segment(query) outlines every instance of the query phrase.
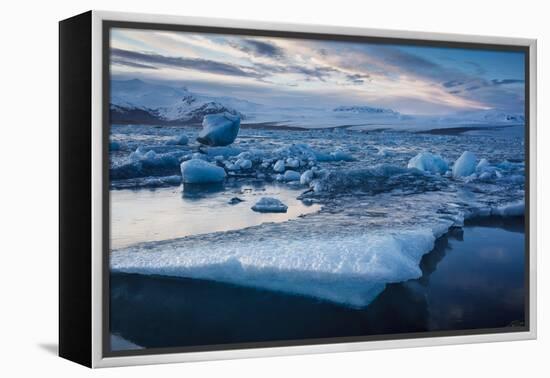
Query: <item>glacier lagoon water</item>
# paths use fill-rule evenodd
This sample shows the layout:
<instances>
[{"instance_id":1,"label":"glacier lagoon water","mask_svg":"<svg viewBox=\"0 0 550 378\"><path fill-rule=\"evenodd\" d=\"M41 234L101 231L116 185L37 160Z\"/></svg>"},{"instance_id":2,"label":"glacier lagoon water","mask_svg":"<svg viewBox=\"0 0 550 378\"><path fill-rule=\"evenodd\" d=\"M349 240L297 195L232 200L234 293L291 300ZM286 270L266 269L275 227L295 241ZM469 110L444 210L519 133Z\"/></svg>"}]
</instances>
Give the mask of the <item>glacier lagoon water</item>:
<instances>
[{"instance_id":1,"label":"glacier lagoon water","mask_svg":"<svg viewBox=\"0 0 550 378\"><path fill-rule=\"evenodd\" d=\"M302 192L285 186L272 184L257 186L247 185L230 186L214 191L185 191L181 186L139 190L124 189L111 191L111 248L117 249L144 242L168 240L194 235L241 229L265 223L287 221L294 218L317 212L321 206L317 204L306 205L295 198ZM275 196L283 201L288 207L287 213L259 213L251 211L251 207L263 196ZM230 203L233 198L238 198L243 202Z\"/></svg>"},{"instance_id":2,"label":"glacier lagoon water","mask_svg":"<svg viewBox=\"0 0 550 378\"><path fill-rule=\"evenodd\" d=\"M181 192L195 193L197 209L229 188L252 184L260 188L278 183L303 194L296 197L305 205L318 205L321 209L304 217L292 217L285 222L256 224L241 228L236 221L233 230L217 230L176 239L160 238L122 244L111 252L112 272L202 279L316 298L352 308L366 308L391 284L422 277L420 263L423 256L434 248L437 238L471 218L485 216L523 216L525 176L524 143L520 132L497 128L479 133L421 133L390 130L375 131L336 129L322 130L300 130L243 128L234 144L227 148L204 148L193 142L200 129L162 126L113 125L111 132L111 188L116 198L118 190L131 188L141 195L151 188L171 188L177 191L180 184L178 174L180 162L191 157L204 159L226 168L228 177L222 187ZM451 165L465 151L471 151L478 159L487 159L489 164L471 176L455 179L449 174L433 174L407 168L409 160L420 152L429 152L442 157ZM295 182L285 183L273 168L279 161L300 173L311 169L315 172L313 181L305 186ZM191 141L189 145L177 146L167 142L183 132ZM242 209L240 203L223 215L228 219ZM251 162L251 169L235 169L239 160ZM206 206L211 214L222 213L221 207ZM119 219L115 210L112 219Z\"/></svg>"}]
</instances>

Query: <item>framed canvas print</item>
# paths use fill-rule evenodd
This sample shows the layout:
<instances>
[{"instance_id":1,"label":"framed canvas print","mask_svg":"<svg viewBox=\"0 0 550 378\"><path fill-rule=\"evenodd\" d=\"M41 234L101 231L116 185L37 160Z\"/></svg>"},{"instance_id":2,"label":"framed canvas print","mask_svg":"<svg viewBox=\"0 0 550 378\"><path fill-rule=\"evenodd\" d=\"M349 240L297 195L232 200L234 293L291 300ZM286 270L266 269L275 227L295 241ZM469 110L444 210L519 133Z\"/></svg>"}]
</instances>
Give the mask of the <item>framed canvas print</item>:
<instances>
[{"instance_id":1,"label":"framed canvas print","mask_svg":"<svg viewBox=\"0 0 550 378\"><path fill-rule=\"evenodd\" d=\"M60 22L60 355L87 366L96 367L277 355L528 339L536 337L536 192L536 41L525 39L235 21L92 11Z\"/></svg>"}]
</instances>

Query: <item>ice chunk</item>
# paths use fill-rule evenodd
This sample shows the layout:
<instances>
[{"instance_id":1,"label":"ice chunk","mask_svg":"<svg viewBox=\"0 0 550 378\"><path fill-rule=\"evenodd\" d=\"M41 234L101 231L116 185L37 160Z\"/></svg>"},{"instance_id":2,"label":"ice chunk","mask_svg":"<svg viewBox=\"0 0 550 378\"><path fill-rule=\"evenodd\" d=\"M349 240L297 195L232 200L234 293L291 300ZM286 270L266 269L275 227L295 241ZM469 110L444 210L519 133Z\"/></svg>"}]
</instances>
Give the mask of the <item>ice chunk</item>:
<instances>
[{"instance_id":1,"label":"ice chunk","mask_svg":"<svg viewBox=\"0 0 550 378\"><path fill-rule=\"evenodd\" d=\"M219 114L213 114L204 116L202 124L202 129L197 139L199 143L211 146L226 146L234 142L238 134L240 126L240 117L236 115L233 115L227 112Z\"/></svg>"},{"instance_id":2,"label":"ice chunk","mask_svg":"<svg viewBox=\"0 0 550 378\"><path fill-rule=\"evenodd\" d=\"M300 160L295 158L288 158L285 163L286 167L293 168L298 168L300 165Z\"/></svg>"},{"instance_id":3,"label":"ice chunk","mask_svg":"<svg viewBox=\"0 0 550 378\"><path fill-rule=\"evenodd\" d=\"M177 136L173 139L170 140L165 144L170 145L186 145L188 142L188 137L184 134L180 134L182 135Z\"/></svg>"},{"instance_id":4,"label":"ice chunk","mask_svg":"<svg viewBox=\"0 0 550 378\"><path fill-rule=\"evenodd\" d=\"M304 171L300 177L300 183L303 185L309 185L309 184L312 180L314 176L313 171L311 170L306 170L305 173Z\"/></svg>"},{"instance_id":5,"label":"ice chunk","mask_svg":"<svg viewBox=\"0 0 550 378\"><path fill-rule=\"evenodd\" d=\"M192 159L182 163L181 166L182 179L184 183L191 184L202 184L222 182L225 178L226 174L224 169L200 159Z\"/></svg>"},{"instance_id":6,"label":"ice chunk","mask_svg":"<svg viewBox=\"0 0 550 378\"><path fill-rule=\"evenodd\" d=\"M516 202L498 206L492 209L492 215L496 215L506 217L519 216L523 216L525 212L525 201L521 200Z\"/></svg>"},{"instance_id":7,"label":"ice chunk","mask_svg":"<svg viewBox=\"0 0 550 378\"><path fill-rule=\"evenodd\" d=\"M240 167L240 169L246 170L251 168L252 166L252 162L248 159L239 158L234 164Z\"/></svg>"},{"instance_id":8,"label":"ice chunk","mask_svg":"<svg viewBox=\"0 0 550 378\"><path fill-rule=\"evenodd\" d=\"M475 171L477 158L474 154L466 150L455 162L452 169L452 173L454 178L465 177L472 175Z\"/></svg>"},{"instance_id":9,"label":"ice chunk","mask_svg":"<svg viewBox=\"0 0 550 378\"><path fill-rule=\"evenodd\" d=\"M350 154L345 152L341 150L339 150L332 152L330 155L334 161L353 161L354 159Z\"/></svg>"},{"instance_id":10,"label":"ice chunk","mask_svg":"<svg viewBox=\"0 0 550 378\"><path fill-rule=\"evenodd\" d=\"M408 168L415 168L425 172L444 174L448 169L448 165L446 161L440 156L429 152L423 152L418 154L414 157L409 160L408 164Z\"/></svg>"},{"instance_id":11,"label":"ice chunk","mask_svg":"<svg viewBox=\"0 0 550 378\"><path fill-rule=\"evenodd\" d=\"M250 208L257 212L277 212L277 213L281 212L285 213L287 211L288 207L279 200L275 198L269 197L262 197L255 205Z\"/></svg>"},{"instance_id":12,"label":"ice chunk","mask_svg":"<svg viewBox=\"0 0 550 378\"><path fill-rule=\"evenodd\" d=\"M278 160L274 165L273 170L276 172L284 172L285 168L285 162L282 160Z\"/></svg>"},{"instance_id":13,"label":"ice chunk","mask_svg":"<svg viewBox=\"0 0 550 378\"><path fill-rule=\"evenodd\" d=\"M490 167L490 165L487 159L483 158L484 159L481 159L477 165L475 170L478 172L482 172L487 170L488 167Z\"/></svg>"},{"instance_id":14,"label":"ice chunk","mask_svg":"<svg viewBox=\"0 0 550 378\"><path fill-rule=\"evenodd\" d=\"M301 175L300 177L300 173L292 170L287 170L284 174L284 180L287 181L300 181Z\"/></svg>"}]
</instances>

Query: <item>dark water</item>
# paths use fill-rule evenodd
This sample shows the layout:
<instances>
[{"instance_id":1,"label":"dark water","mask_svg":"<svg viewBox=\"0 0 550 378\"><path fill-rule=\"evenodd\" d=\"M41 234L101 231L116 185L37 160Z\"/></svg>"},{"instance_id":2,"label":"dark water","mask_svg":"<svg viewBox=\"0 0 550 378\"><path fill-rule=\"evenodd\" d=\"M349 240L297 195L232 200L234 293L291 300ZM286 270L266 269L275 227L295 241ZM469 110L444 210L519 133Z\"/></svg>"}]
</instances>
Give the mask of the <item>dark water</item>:
<instances>
[{"instance_id":1,"label":"dark water","mask_svg":"<svg viewBox=\"0 0 550 378\"><path fill-rule=\"evenodd\" d=\"M433 331L466 330L520 326L524 325L524 231L523 218L517 219L490 219L469 223L462 229L456 229L438 240L434 249L422 259L421 266L424 275L419 279L390 285L365 309L353 309L315 299L207 281L116 273L111 275L111 332L145 348L183 347L191 346L391 334Z\"/></svg>"}]
</instances>

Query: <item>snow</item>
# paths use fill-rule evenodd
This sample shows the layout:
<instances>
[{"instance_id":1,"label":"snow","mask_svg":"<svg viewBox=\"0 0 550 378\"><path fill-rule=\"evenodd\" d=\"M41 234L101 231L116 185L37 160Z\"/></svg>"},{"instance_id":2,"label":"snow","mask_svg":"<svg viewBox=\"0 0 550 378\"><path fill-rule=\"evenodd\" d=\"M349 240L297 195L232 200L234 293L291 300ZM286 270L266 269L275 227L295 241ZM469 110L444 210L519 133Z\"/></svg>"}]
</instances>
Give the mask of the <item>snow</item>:
<instances>
[{"instance_id":1,"label":"snow","mask_svg":"<svg viewBox=\"0 0 550 378\"><path fill-rule=\"evenodd\" d=\"M224 181L226 174L224 169L199 159L192 159L182 163L181 166L182 181L186 184L200 184L215 183Z\"/></svg>"},{"instance_id":2,"label":"snow","mask_svg":"<svg viewBox=\"0 0 550 378\"><path fill-rule=\"evenodd\" d=\"M448 164L441 156L433 154L429 152L422 152L417 155L409 160L407 167L410 168L414 168L418 169L422 171L433 173L444 174L448 169Z\"/></svg>"},{"instance_id":3,"label":"snow","mask_svg":"<svg viewBox=\"0 0 550 378\"><path fill-rule=\"evenodd\" d=\"M283 213L287 211L288 207L279 200L275 198L269 197L262 197L256 204L251 207L251 209L257 212L283 212Z\"/></svg>"},{"instance_id":4,"label":"snow","mask_svg":"<svg viewBox=\"0 0 550 378\"><path fill-rule=\"evenodd\" d=\"M202 124L202 129L197 139L200 143L211 146L226 146L234 142L238 134L240 126L240 117L226 112L221 114L213 114L204 116Z\"/></svg>"},{"instance_id":5,"label":"snow","mask_svg":"<svg viewBox=\"0 0 550 378\"><path fill-rule=\"evenodd\" d=\"M476 155L469 151L465 151L455 162L452 169L452 174L454 178L466 177L471 175L475 172L477 159Z\"/></svg>"}]
</instances>

